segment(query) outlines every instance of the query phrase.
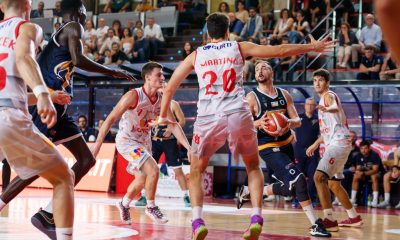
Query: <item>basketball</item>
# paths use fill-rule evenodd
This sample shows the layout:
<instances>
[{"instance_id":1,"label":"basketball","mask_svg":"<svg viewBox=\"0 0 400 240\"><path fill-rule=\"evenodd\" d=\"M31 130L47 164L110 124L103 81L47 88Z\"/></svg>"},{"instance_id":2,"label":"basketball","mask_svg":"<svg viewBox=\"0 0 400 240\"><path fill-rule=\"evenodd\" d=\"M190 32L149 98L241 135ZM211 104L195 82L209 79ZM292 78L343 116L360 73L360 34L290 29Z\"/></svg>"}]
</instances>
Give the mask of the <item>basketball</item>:
<instances>
[{"instance_id":1,"label":"basketball","mask_svg":"<svg viewBox=\"0 0 400 240\"><path fill-rule=\"evenodd\" d=\"M288 125L288 118L284 115L281 113L273 113L268 116L267 125L264 129L264 131L265 131L272 136L277 137L279 136L279 132Z\"/></svg>"}]
</instances>

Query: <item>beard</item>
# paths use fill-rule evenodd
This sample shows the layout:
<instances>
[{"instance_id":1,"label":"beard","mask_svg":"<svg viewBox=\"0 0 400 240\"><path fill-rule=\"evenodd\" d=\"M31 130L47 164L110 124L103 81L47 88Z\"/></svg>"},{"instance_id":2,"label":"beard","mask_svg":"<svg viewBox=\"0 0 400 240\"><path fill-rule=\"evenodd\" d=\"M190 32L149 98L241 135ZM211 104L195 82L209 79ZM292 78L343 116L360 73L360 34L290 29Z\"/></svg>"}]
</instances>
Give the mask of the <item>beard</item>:
<instances>
[{"instance_id":1,"label":"beard","mask_svg":"<svg viewBox=\"0 0 400 240\"><path fill-rule=\"evenodd\" d=\"M258 77L256 76L255 80L259 83L263 83L267 82L268 79L266 75L265 77L263 74L259 74L261 75L258 75Z\"/></svg>"}]
</instances>

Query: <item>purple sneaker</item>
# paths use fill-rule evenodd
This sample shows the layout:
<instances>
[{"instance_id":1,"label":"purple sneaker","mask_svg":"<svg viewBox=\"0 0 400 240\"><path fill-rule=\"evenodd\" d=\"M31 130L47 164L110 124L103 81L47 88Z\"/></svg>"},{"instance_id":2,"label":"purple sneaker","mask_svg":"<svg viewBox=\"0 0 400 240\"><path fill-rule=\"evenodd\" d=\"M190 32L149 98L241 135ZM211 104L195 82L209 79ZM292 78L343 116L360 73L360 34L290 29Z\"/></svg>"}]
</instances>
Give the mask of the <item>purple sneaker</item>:
<instances>
[{"instance_id":1,"label":"purple sneaker","mask_svg":"<svg viewBox=\"0 0 400 240\"><path fill-rule=\"evenodd\" d=\"M206 229L205 225L204 220L200 218L193 221L192 222L192 240L204 240L208 233L207 227Z\"/></svg>"},{"instance_id":2,"label":"purple sneaker","mask_svg":"<svg viewBox=\"0 0 400 240\"><path fill-rule=\"evenodd\" d=\"M257 240L259 237L261 233L263 224L263 217L259 215L253 215L251 218L250 225L243 235L243 238L246 240Z\"/></svg>"}]
</instances>

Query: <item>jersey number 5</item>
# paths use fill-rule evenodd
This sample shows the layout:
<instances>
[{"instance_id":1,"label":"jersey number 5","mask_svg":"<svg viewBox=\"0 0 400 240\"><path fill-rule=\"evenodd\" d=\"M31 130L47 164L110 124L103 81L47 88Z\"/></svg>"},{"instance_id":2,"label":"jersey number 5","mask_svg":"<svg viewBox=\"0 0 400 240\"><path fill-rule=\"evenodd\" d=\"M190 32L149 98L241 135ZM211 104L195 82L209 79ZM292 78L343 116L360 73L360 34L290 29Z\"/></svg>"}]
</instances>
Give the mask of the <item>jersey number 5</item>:
<instances>
[{"instance_id":1,"label":"jersey number 5","mask_svg":"<svg viewBox=\"0 0 400 240\"><path fill-rule=\"evenodd\" d=\"M3 90L5 88L6 84L6 79L7 75L6 70L3 66L0 66L0 90ZM0 62L4 60L8 57L8 53L4 53L0 54Z\"/></svg>"},{"instance_id":2,"label":"jersey number 5","mask_svg":"<svg viewBox=\"0 0 400 240\"><path fill-rule=\"evenodd\" d=\"M226 92L231 92L235 89L236 75L236 71L232 68L224 71L222 76L223 82L223 90ZM208 71L203 74L203 80L205 80L208 74L209 76L210 74L210 83L206 85L206 91L205 95L217 95L218 93L217 91L213 91L211 90L212 86L216 82L218 77L216 73L213 71Z\"/></svg>"}]
</instances>

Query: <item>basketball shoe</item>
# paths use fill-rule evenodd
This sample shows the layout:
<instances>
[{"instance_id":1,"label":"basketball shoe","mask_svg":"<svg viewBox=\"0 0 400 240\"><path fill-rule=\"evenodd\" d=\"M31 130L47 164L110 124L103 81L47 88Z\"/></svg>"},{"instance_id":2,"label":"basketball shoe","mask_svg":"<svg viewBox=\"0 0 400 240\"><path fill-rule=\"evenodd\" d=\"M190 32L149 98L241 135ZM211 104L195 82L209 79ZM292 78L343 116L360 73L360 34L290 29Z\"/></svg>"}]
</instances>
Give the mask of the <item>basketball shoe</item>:
<instances>
[{"instance_id":1,"label":"basketball shoe","mask_svg":"<svg viewBox=\"0 0 400 240\"><path fill-rule=\"evenodd\" d=\"M54 221L53 214L45 211L40 208L38 212L31 217L31 223L38 229L45 234L51 239L56 239L56 232L55 228L56 228Z\"/></svg>"},{"instance_id":2,"label":"basketball shoe","mask_svg":"<svg viewBox=\"0 0 400 240\"><path fill-rule=\"evenodd\" d=\"M130 225L132 223L130 215L130 211L128 210L131 208L127 208L122 205L122 201L120 201L116 203L116 207L117 207L120 213L120 218L123 223L126 224Z\"/></svg>"},{"instance_id":3,"label":"basketball shoe","mask_svg":"<svg viewBox=\"0 0 400 240\"><path fill-rule=\"evenodd\" d=\"M135 203L135 206L145 206L147 205L147 201L146 197L142 195L139 200L138 199Z\"/></svg>"},{"instance_id":4,"label":"basketball shoe","mask_svg":"<svg viewBox=\"0 0 400 240\"><path fill-rule=\"evenodd\" d=\"M239 190L238 197L237 196L236 201L237 209L240 209L243 205L245 203L250 201L250 193L247 186L242 185Z\"/></svg>"},{"instance_id":5,"label":"basketball shoe","mask_svg":"<svg viewBox=\"0 0 400 240\"><path fill-rule=\"evenodd\" d=\"M245 232L242 237L246 240L257 240L259 237L261 233L263 224L263 217L259 215L253 215L251 218L250 226L249 227Z\"/></svg>"},{"instance_id":6,"label":"basketball shoe","mask_svg":"<svg viewBox=\"0 0 400 240\"><path fill-rule=\"evenodd\" d=\"M326 218L322 220L322 222L326 230L330 232L338 232L339 230L339 228L337 220L332 221Z\"/></svg>"},{"instance_id":7,"label":"basketball shoe","mask_svg":"<svg viewBox=\"0 0 400 240\"><path fill-rule=\"evenodd\" d=\"M151 218L153 222L160 223L164 223L168 222L168 220L160 210L158 206L153 206L155 207L146 207L145 213Z\"/></svg>"},{"instance_id":8,"label":"basketball shoe","mask_svg":"<svg viewBox=\"0 0 400 240\"><path fill-rule=\"evenodd\" d=\"M320 218L316 220L315 224L312 225L310 229L310 233L312 236L319 237L331 237L331 233L326 230L323 222Z\"/></svg>"},{"instance_id":9,"label":"basketball shoe","mask_svg":"<svg viewBox=\"0 0 400 240\"><path fill-rule=\"evenodd\" d=\"M340 221L338 225L341 227L360 227L363 223L363 222L360 215L358 215L358 216L354 218L350 218L349 216L349 218L342 221Z\"/></svg>"},{"instance_id":10,"label":"basketball shoe","mask_svg":"<svg viewBox=\"0 0 400 240\"><path fill-rule=\"evenodd\" d=\"M204 220L200 218L193 221L192 222L192 240L204 240L208 233L208 229L205 226Z\"/></svg>"}]
</instances>

